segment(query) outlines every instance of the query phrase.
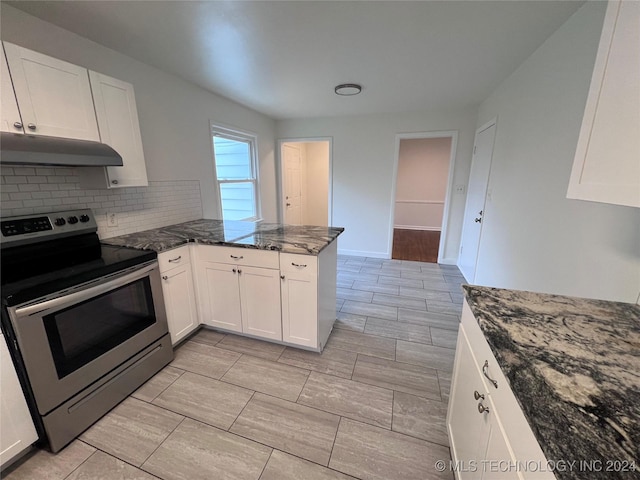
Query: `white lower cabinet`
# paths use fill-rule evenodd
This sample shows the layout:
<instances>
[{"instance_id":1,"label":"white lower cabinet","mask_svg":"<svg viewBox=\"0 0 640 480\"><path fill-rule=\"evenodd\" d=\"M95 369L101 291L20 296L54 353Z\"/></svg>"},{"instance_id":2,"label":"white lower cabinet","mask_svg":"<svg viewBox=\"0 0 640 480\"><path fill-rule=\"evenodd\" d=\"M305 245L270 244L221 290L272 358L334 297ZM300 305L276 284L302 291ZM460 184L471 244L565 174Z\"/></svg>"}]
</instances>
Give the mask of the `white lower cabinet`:
<instances>
[{"instance_id":1,"label":"white lower cabinet","mask_svg":"<svg viewBox=\"0 0 640 480\"><path fill-rule=\"evenodd\" d=\"M280 297L280 277L278 268L267 268L274 265L273 260L277 260L277 252L263 252L232 248L200 245L198 249L198 291L203 323L226 330L274 340L282 340Z\"/></svg>"},{"instance_id":2,"label":"white lower cabinet","mask_svg":"<svg viewBox=\"0 0 640 480\"><path fill-rule=\"evenodd\" d=\"M280 298L280 285L279 270L253 267L243 267L238 269L238 280L240 292L242 319L242 331L247 334L275 340L282 340L282 330Z\"/></svg>"},{"instance_id":3,"label":"white lower cabinet","mask_svg":"<svg viewBox=\"0 0 640 480\"><path fill-rule=\"evenodd\" d=\"M236 332L242 333L242 316L240 298L240 291L237 276L237 267L233 265L205 261L200 265L198 274L199 282L198 296L202 314L202 320L204 324Z\"/></svg>"},{"instance_id":4,"label":"white lower cabinet","mask_svg":"<svg viewBox=\"0 0 640 480\"><path fill-rule=\"evenodd\" d=\"M316 348L318 344L318 288L316 258L308 256L281 254L281 273L282 287L281 291L282 307L282 325L283 341L293 344Z\"/></svg>"},{"instance_id":5,"label":"white lower cabinet","mask_svg":"<svg viewBox=\"0 0 640 480\"><path fill-rule=\"evenodd\" d=\"M0 334L0 380L2 391L0 398L0 467L4 465L21 453L38 439L36 431L5 340L4 335Z\"/></svg>"},{"instance_id":6,"label":"white lower cabinet","mask_svg":"<svg viewBox=\"0 0 640 480\"><path fill-rule=\"evenodd\" d=\"M293 345L321 352L331 332L335 318L337 254L337 242L333 242L317 255L288 254L271 251L220 246L198 245L194 262L197 285L196 289L201 323L227 331L234 332Z\"/></svg>"},{"instance_id":7,"label":"white lower cabinet","mask_svg":"<svg viewBox=\"0 0 640 480\"><path fill-rule=\"evenodd\" d=\"M196 306L195 291L189 252L189 246L184 246L167 252L163 252L158 255L165 307L167 314L167 321L172 343L174 345L198 327L199 321Z\"/></svg>"},{"instance_id":8,"label":"white lower cabinet","mask_svg":"<svg viewBox=\"0 0 640 480\"><path fill-rule=\"evenodd\" d=\"M470 309L465 303L458 338L447 418L447 425L455 474L459 480L555 479L554 473L545 470L546 459L506 379L500 370L487 342ZM497 388L483 372L483 367L489 377L497 381ZM526 466L541 466L541 468L530 468L528 472Z\"/></svg>"}]
</instances>

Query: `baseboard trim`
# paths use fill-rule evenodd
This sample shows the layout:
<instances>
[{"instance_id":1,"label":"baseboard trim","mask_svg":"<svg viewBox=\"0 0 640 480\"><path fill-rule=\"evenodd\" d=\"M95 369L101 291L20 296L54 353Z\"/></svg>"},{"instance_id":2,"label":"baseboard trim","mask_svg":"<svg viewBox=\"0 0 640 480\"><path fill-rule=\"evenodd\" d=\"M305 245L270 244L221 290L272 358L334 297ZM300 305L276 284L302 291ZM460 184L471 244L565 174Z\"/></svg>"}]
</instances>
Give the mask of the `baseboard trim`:
<instances>
[{"instance_id":1,"label":"baseboard trim","mask_svg":"<svg viewBox=\"0 0 640 480\"><path fill-rule=\"evenodd\" d=\"M418 226L402 225L396 225L395 224L394 229L412 230L423 231L437 231L441 232L441 227Z\"/></svg>"},{"instance_id":2,"label":"baseboard trim","mask_svg":"<svg viewBox=\"0 0 640 480\"><path fill-rule=\"evenodd\" d=\"M457 266L457 259L455 258L443 258L438 261L439 264L452 265Z\"/></svg>"},{"instance_id":3,"label":"baseboard trim","mask_svg":"<svg viewBox=\"0 0 640 480\"><path fill-rule=\"evenodd\" d=\"M359 256L364 257L379 258L384 259L388 259L392 256L388 253L374 252L354 250L342 249L338 249L338 254L341 255Z\"/></svg>"}]
</instances>

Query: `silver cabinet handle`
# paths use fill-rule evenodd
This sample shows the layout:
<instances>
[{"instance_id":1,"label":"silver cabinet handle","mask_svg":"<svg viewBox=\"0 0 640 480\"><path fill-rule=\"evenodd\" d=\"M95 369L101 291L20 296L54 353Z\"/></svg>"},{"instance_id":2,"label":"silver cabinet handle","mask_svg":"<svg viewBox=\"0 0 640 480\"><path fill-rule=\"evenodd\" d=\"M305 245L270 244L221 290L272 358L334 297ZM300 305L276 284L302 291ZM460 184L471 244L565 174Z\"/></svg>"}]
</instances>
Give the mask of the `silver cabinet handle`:
<instances>
[{"instance_id":1,"label":"silver cabinet handle","mask_svg":"<svg viewBox=\"0 0 640 480\"><path fill-rule=\"evenodd\" d=\"M173 259L170 259L167 261L171 263L178 262L181 260L181 256L179 256Z\"/></svg>"},{"instance_id":2,"label":"silver cabinet handle","mask_svg":"<svg viewBox=\"0 0 640 480\"><path fill-rule=\"evenodd\" d=\"M239 260L237 259L242 259L245 257L241 256L238 256L231 255L229 256L233 259Z\"/></svg>"},{"instance_id":3,"label":"silver cabinet handle","mask_svg":"<svg viewBox=\"0 0 640 480\"><path fill-rule=\"evenodd\" d=\"M305 268L308 266L305 264L299 264L292 262L291 263L292 265L296 267L300 267Z\"/></svg>"},{"instance_id":4,"label":"silver cabinet handle","mask_svg":"<svg viewBox=\"0 0 640 480\"><path fill-rule=\"evenodd\" d=\"M477 400L481 399L484 400L485 398L484 394L480 394L478 391L474 391L474 399Z\"/></svg>"},{"instance_id":5,"label":"silver cabinet handle","mask_svg":"<svg viewBox=\"0 0 640 480\"><path fill-rule=\"evenodd\" d=\"M488 369L489 365L488 364L488 360L485 360L485 362L482 368L483 373L486 378L493 384L495 388L499 388L498 387L497 381L488 376Z\"/></svg>"},{"instance_id":6,"label":"silver cabinet handle","mask_svg":"<svg viewBox=\"0 0 640 480\"><path fill-rule=\"evenodd\" d=\"M480 401L478 404L478 411L480 414L485 413L490 413L490 412L489 408L484 406Z\"/></svg>"},{"instance_id":7,"label":"silver cabinet handle","mask_svg":"<svg viewBox=\"0 0 640 480\"><path fill-rule=\"evenodd\" d=\"M36 125L32 123L29 123L28 126L29 129L33 131L37 130L36 129Z\"/></svg>"},{"instance_id":8,"label":"silver cabinet handle","mask_svg":"<svg viewBox=\"0 0 640 480\"><path fill-rule=\"evenodd\" d=\"M116 179L115 179L110 182L115 185L119 184L118 183L118 180Z\"/></svg>"},{"instance_id":9,"label":"silver cabinet handle","mask_svg":"<svg viewBox=\"0 0 640 480\"><path fill-rule=\"evenodd\" d=\"M14 122L13 126L17 129L21 129L23 128L23 124L21 122L17 121L15 122Z\"/></svg>"},{"instance_id":10,"label":"silver cabinet handle","mask_svg":"<svg viewBox=\"0 0 640 480\"><path fill-rule=\"evenodd\" d=\"M169 277L165 275L161 277L163 278L162 279L166 281L166 279L167 281Z\"/></svg>"}]
</instances>

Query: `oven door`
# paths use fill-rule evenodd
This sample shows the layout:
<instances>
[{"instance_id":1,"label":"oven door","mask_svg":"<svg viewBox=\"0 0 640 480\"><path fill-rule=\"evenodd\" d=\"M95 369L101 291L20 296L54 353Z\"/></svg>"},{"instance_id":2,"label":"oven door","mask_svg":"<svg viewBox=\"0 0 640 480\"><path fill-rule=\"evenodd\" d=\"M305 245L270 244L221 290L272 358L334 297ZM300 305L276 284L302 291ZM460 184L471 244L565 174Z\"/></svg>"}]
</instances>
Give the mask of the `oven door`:
<instances>
[{"instance_id":1,"label":"oven door","mask_svg":"<svg viewBox=\"0 0 640 480\"><path fill-rule=\"evenodd\" d=\"M142 266L137 266L35 301L9 308L9 314L40 414L45 415L63 402L90 385L167 333L167 324L157 260Z\"/></svg>"}]
</instances>

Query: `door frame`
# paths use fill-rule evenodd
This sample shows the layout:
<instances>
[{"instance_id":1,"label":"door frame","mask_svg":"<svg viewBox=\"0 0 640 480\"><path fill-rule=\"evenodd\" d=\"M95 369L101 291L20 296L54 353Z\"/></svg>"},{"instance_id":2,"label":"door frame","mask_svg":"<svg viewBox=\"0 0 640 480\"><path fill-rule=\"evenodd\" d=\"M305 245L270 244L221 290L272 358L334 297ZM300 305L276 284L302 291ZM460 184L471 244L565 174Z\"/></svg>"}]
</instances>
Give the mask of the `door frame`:
<instances>
[{"instance_id":1,"label":"door frame","mask_svg":"<svg viewBox=\"0 0 640 480\"><path fill-rule=\"evenodd\" d=\"M395 207L400 146L401 140L408 139L451 138L451 147L446 191L443 212L443 218L438 253L437 263L456 265L456 258L443 258L444 248L448 234L448 227L450 206L454 189L453 185L455 166L455 162L458 139L458 130L450 130L448 131L438 131L407 133L400 133L395 135L395 155L393 169L391 199L391 207L388 241L388 248L387 259L392 257L394 227L395 215Z\"/></svg>"},{"instance_id":2,"label":"door frame","mask_svg":"<svg viewBox=\"0 0 640 480\"><path fill-rule=\"evenodd\" d=\"M328 160L329 164L328 193L328 226L331 226L333 221L333 137L297 137L295 138L283 138L277 140L276 165L277 186L278 208L278 221L284 224L284 215L286 200L284 197L284 182L283 157L282 152L283 144L288 143L329 142L329 156Z\"/></svg>"},{"instance_id":3,"label":"door frame","mask_svg":"<svg viewBox=\"0 0 640 480\"><path fill-rule=\"evenodd\" d=\"M489 162L489 169L485 191L482 211L483 213L479 228L480 228L473 275L473 279L465 279L469 283L474 283L477 275L477 267L485 221L487 213L487 199L491 177L491 173L493 165L493 158L497 129L497 124L498 118L497 116L486 122L476 129L474 137L474 141L472 153L472 161L470 166L469 179L467 185L467 193L471 178L471 174L473 167L473 158L475 151L478 135L488 129L494 126L496 127L492 144L492 151L491 158ZM467 198L465 198L465 207L463 215L463 220L460 241L460 248L463 248L464 230L467 218ZM458 260L456 264L459 268L463 276L465 275L459 267L460 259L460 250L458 253Z\"/></svg>"}]
</instances>

